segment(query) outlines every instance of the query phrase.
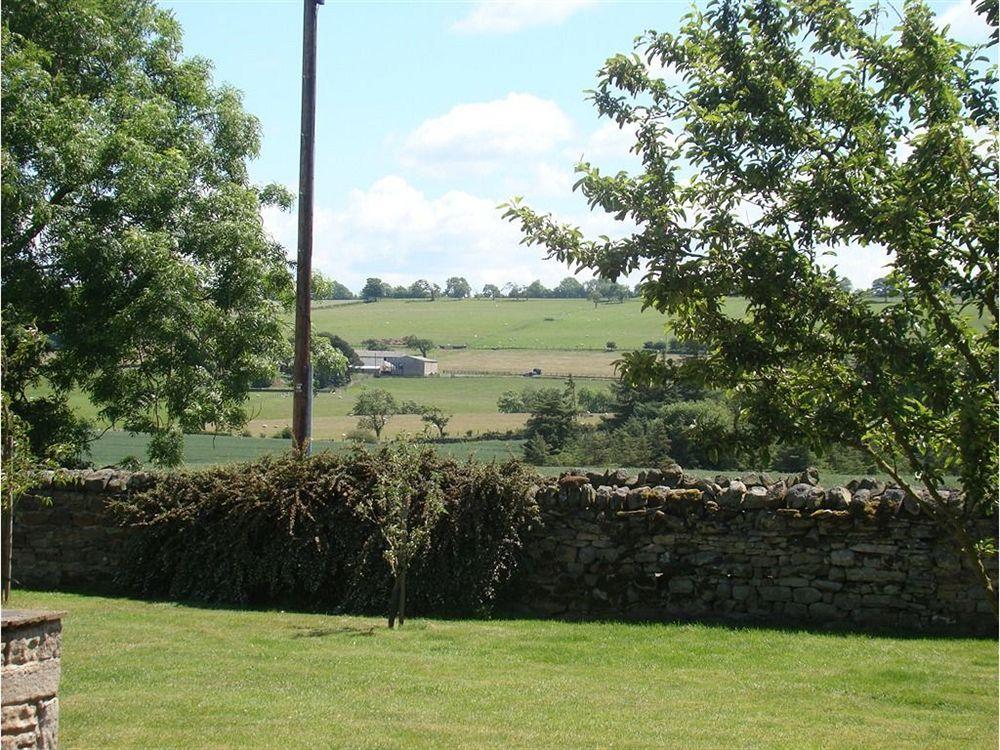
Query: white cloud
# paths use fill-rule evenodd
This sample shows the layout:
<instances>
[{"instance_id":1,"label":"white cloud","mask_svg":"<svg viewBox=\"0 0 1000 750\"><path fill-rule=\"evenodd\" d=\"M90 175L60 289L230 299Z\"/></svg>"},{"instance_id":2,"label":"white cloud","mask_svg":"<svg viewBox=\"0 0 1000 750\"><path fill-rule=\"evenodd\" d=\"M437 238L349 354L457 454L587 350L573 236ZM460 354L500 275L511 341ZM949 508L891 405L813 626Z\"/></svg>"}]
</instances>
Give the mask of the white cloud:
<instances>
[{"instance_id":1,"label":"white cloud","mask_svg":"<svg viewBox=\"0 0 1000 750\"><path fill-rule=\"evenodd\" d=\"M683 79L679 71L672 65L664 65L659 59L655 58L645 63L649 77L662 79L665 83L671 86L679 85L683 83Z\"/></svg>"},{"instance_id":2,"label":"white cloud","mask_svg":"<svg viewBox=\"0 0 1000 750\"><path fill-rule=\"evenodd\" d=\"M476 3L468 15L454 23L451 28L456 32L472 34L495 33L509 33L536 26L555 25L563 22L580 10L596 4L596 0L488 0Z\"/></svg>"},{"instance_id":3,"label":"white cloud","mask_svg":"<svg viewBox=\"0 0 1000 750\"><path fill-rule=\"evenodd\" d=\"M617 122L608 120L588 136L583 148L583 154L586 159L599 165L602 159L609 159L620 160L624 158L630 158L630 148L636 144L635 127L628 125L620 127Z\"/></svg>"},{"instance_id":4,"label":"white cloud","mask_svg":"<svg viewBox=\"0 0 1000 750\"><path fill-rule=\"evenodd\" d=\"M959 40L967 42L981 42L986 40L993 31L986 21L985 17L975 12L973 0L957 0L956 2L946 5L937 15L938 25L942 28L946 26L950 27L951 36Z\"/></svg>"},{"instance_id":5,"label":"white cloud","mask_svg":"<svg viewBox=\"0 0 1000 750\"><path fill-rule=\"evenodd\" d=\"M404 139L401 156L403 163L433 174L471 173L481 175L494 173L509 160L537 157L550 151L558 144L570 139L574 133L573 123L556 103L529 94L512 92L502 99L487 102L458 104L442 116L426 120Z\"/></svg>"},{"instance_id":6,"label":"white cloud","mask_svg":"<svg viewBox=\"0 0 1000 750\"><path fill-rule=\"evenodd\" d=\"M883 277L889 273L893 259L882 246L872 245L865 247L858 245L851 245L838 248L832 254L820 256L817 263L824 269L836 269L837 273L850 279L855 289L868 289L876 278Z\"/></svg>"},{"instance_id":7,"label":"white cloud","mask_svg":"<svg viewBox=\"0 0 1000 750\"><path fill-rule=\"evenodd\" d=\"M476 288L485 283L529 283L536 278L551 286L570 273L564 265L544 259L543 249L521 245L519 227L503 219L497 207L500 200L476 196L463 191L452 190L431 198L398 175L383 177L364 190L351 190L344 210L317 209L314 227L314 267L357 290L368 276L376 275L393 283L408 283L421 277L442 283L449 275L465 276ZM294 255L296 243L296 223L294 214L284 214L269 208L263 214L266 227L285 247L290 257ZM568 218L592 235L613 232L615 223L604 217L585 215Z\"/></svg>"},{"instance_id":8,"label":"white cloud","mask_svg":"<svg viewBox=\"0 0 1000 750\"><path fill-rule=\"evenodd\" d=\"M539 162L534 169L534 183L530 191L534 195L549 197L565 197L570 195L577 177L572 168L567 166L557 165L547 162Z\"/></svg>"}]
</instances>

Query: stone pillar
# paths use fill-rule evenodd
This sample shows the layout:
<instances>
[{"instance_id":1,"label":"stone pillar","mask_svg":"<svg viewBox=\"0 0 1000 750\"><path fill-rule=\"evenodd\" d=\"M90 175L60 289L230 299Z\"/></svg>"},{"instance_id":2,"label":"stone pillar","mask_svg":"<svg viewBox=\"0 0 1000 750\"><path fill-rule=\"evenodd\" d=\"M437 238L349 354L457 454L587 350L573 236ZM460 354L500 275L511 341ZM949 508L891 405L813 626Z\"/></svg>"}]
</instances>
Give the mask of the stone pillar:
<instances>
[{"instance_id":1,"label":"stone pillar","mask_svg":"<svg viewBox=\"0 0 1000 750\"><path fill-rule=\"evenodd\" d=\"M2 730L0 734L0 750L19 750L23 748L36 748L40 750L55 750L58 745L58 687L60 676L61 619L63 612L7 609L3 611L0 620L2 631L2 671L0 687L2 694Z\"/></svg>"}]
</instances>

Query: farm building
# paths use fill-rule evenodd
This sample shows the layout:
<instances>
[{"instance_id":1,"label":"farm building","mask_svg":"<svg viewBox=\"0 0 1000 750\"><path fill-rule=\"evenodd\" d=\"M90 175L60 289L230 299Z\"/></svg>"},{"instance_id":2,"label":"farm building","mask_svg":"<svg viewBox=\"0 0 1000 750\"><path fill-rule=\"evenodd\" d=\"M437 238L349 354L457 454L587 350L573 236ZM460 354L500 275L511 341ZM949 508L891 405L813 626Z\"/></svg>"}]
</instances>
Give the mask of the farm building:
<instances>
[{"instance_id":1,"label":"farm building","mask_svg":"<svg viewBox=\"0 0 1000 750\"><path fill-rule=\"evenodd\" d=\"M391 351L357 350L357 354L364 364L351 368L356 371L369 373L379 376L386 375L424 377L438 374L438 364L436 360L401 352Z\"/></svg>"}]
</instances>

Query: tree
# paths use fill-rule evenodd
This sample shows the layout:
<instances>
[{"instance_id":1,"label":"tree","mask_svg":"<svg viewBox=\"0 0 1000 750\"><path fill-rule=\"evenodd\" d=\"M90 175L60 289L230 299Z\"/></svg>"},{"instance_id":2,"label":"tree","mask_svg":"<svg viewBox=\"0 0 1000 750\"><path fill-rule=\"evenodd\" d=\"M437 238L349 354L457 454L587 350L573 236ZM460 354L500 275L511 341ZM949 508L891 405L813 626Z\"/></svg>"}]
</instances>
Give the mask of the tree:
<instances>
[{"instance_id":1,"label":"tree","mask_svg":"<svg viewBox=\"0 0 1000 750\"><path fill-rule=\"evenodd\" d=\"M413 335L409 335L404 340L405 345L411 348L414 348L420 351L422 357L426 357L431 349L435 348L435 344L431 340L424 338L419 338Z\"/></svg>"},{"instance_id":2,"label":"tree","mask_svg":"<svg viewBox=\"0 0 1000 750\"><path fill-rule=\"evenodd\" d=\"M524 296L524 288L518 284L513 282L507 282L502 288L507 298L516 299Z\"/></svg>"},{"instance_id":3,"label":"tree","mask_svg":"<svg viewBox=\"0 0 1000 750\"><path fill-rule=\"evenodd\" d=\"M427 424L436 427L439 433L439 437L445 438L445 429L453 415L444 412L440 407L434 406L426 406L421 411L421 420Z\"/></svg>"},{"instance_id":4,"label":"tree","mask_svg":"<svg viewBox=\"0 0 1000 750\"><path fill-rule=\"evenodd\" d=\"M536 432L533 436L524 443L523 450L524 461L529 464L537 466L544 466L550 458L549 449L542 435Z\"/></svg>"},{"instance_id":5,"label":"tree","mask_svg":"<svg viewBox=\"0 0 1000 750\"><path fill-rule=\"evenodd\" d=\"M471 287L468 281L463 277L450 277L446 283L445 294L451 298L460 299L471 296Z\"/></svg>"},{"instance_id":6,"label":"tree","mask_svg":"<svg viewBox=\"0 0 1000 750\"><path fill-rule=\"evenodd\" d=\"M16 374L20 380L42 377L55 392L44 400L8 388L9 371L3 379L11 410L33 429L41 421L58 421L66 411L66 393L77 387L85 392L105 420L128 430L153 433L150 458L158 463L179 457L183 431L237 428L246 422L246 395L252 381L281 357L285 345L279 313L290 298L290 276L282 248L264 233L260 213L261 205L291 206L291 195L279 186L258 187L250 181L246 164L260 151L260 127L243 109L238 91L213 85L207 60L182 57L181 29L170 13L148 0L76 3L61 10L34 0L13 0L2 7L2 212L3 315L5 332L36 327L50 344L33 372ZM47 447L32 440L32 450L39 454Z\"/></svg>"},{"instance_id":7,"label":"tree","mask_svg":"<svg viewBox=\"0 0 1000 750\"><path fill-rule=\"evenodd\" d=\"M359 295L364 299L370 301L379 299L388 296L388 289L382 280L377 277L368 277Z\"/></svg>"},{"instance_id":8,"label":"tree","mask_svg":"<svg viewBox=\"0 0 1000 750\"><path fill-rule=\"evenodd\" d=\"M358 398L351 410L351 414L360 417L358 426L363 429L370 429L375 433L376 439L380 439L382 431L391 417L399 412L398 404L391 393L381 388L365 388L360 391Z\"/></svg>"},{"instance_id":9,"label":"tree","mask_svg":"<svg viewBox=\"0 0 1000 750\"><path fill-rule=\"evenodd\" d=\"M492 284L485 284L482 290L482 296L491 299L498 299L501 295L501 291L496 285Z\"/></svg>"},{"instance_id":10,"label":"tree","mask_svg":"<svg viewBox=\"0 0 1000 750\"><path fill-rule=\"evenodd\" d=\"M314 300L347 300L354 299L355 295L344 285L334 279L324 276L320 271L314 271L312 275L311 284L311 298Z\"/></svg>"},{"instance_id":11,"label":"tree","mask_svg":"<svg viewBox=\"0 0 1000 750\"><path fill-rule=\"evenodd\" d=\"M546 298L551 296L551 292L539 280L535 280L524 289L523 295L528 298Z\"/></svg>"},{"instance_id":12,"label":"tree","mask_svg":"<svg viewBox=\"0 0 1000 750\"><path fill-rule=\"evenodd\" d=\"M352 345L341 337L335 334L328 332L318 332L317 336L324 338L330 342L331 346L340 351L345 358L348 366L362 366L363 362ZM334 381L333 385L344 385L350 382L350 370L346 369L342 377L339 382Z\"/></svg>"},{"instance_id":13,"label":"tree","mask_svg":"<svg viewBox=\"0 0 1000 750\"><path fill-rule=\"evenodd\" d=\"M874 280L871 287L871 293L875 296L882 297L884 301L888 301L889 296L895 296L899 293L889 280L883 277L881 277Z\"/></svg>"},{"instance_id":14,"label":"tree","mask_svg":"<svg viewBox=\"0 0 1000 750\"><path fill-rule=\"evenodd\" d=\"M553 289L553 296L560 298L582 298L586 297L586 291L581 283L573 277L566 277Z\"/></svg>"},{"instance_id":15,"label":"tree","mask_svg":"<svg viewBox=\"0 0 1000 750\"><path fill-rule=\"evenodd\" d=\"M394 580L388 615L388 628L394 628L397 617L400 627L405 623L406 581L410 563L429 543L432 530L445 509L437 477L425 469L431 464L426 451L422 454L406 443L394 441L382 448L378 455L382 469L374 474L370 492L364 493L356 511L379 529L386 543L385 558Z\"/></svg>"},{"instance_id":16,"label":"tree","mask_svg":"<svg viewBox=\"0 0 1000 750\"><path fill-rule=\"evenodd\" d=\"M552 257L614 277L644 267L643 303L671 316L679 338L705 342L708 356L679 364L661 360L652 351L624 355L624 376L636 382L666 381L679 377L739 392L746 441L805 440L809 449L842 442L860 449L953 538L997 607L996 593L982 561L988 547L978 539L977 520L997 507L997 215L996 70L977 59L982 50L952 42L937 28L934 14L919 0L908 2L892 31L879 7L855 15L847 4L761 1L748 5L725 1L687 17L677 35L649 33L637 43L645 59L677 71L676 84L650 74L642 57L618 55L606 61L593 99L600 113L634 129L645 174L606 176L590 164L580 164L582 190L592 204L634 222L640 229L621 240L584 240L578 232L515 202L506 211L530 240L546 246ZM827 254L858 243L886 250L899 303L877 307L843 289L819 261ZM723 297L734 290L746 299L746 316L728 316ZM946 472L960 475L964 492L950 495L943 487ZM685 164L698 170L695 179L684 176Z\"/></svg>"},{"instance_id":17,"label":"tree","mask_svg":"<svg viewBox=\"0 0 1000 750\"><path fill-rule=\"evenodd\" d=\"M548 450L560 451L573 435L577 427L576 420L578 412L575 395L575 387L570 379L564 391L556 389L541 389L533 394L534 400L530 415L526 423L525 432L529 441L539 435L544 441Z\"/></svg>"},{"instance_id":18,"label":"tree","mask_svg":"<svg viewBox=\"0 0 1000 750\"><path fill-rule=\"evenodd\" d=\"M595 308L599 305L602 300L601 294L596 287L590 290L587 294L587 298L594 304Z\"/></svg>"},{"instance_id":19,"label":"tree","mask_svg":"<svg viewBox=\"0 0 1000 750\"><path fill-rule=\"evenodd\" d=\"M334 347L328 338L319 335L310 337L310 349L314 389L320 389L343 383L347 372L348 360L340 350Z\"/></svg>"},{"instance_id":20,"label":"tree","mask_svg":"<svg viewBox=\"0 0 1000 750\"><path fill-rule=\"evenodd\" d=\"M331 280L326 278L320 271L313 271L311 276L310 291L310 299L316 300L332 299L332 287Z\"/></svg>"},{"instance_id":21,"label":"tree","mask_svg":"<svg viewBox=\"0 0 1000 750\"><path fill-rule=\"evenodd\" d=\"M502 413L519 413L525 411L523 396L516 391L512 390L503 391L498 399L498 411Z\"/></svg>"},{"instance_id":22,"label":"tree","mask_svg":"<svg viewBox=\"0 0 1000 750\"><path fill-rule=\"evenodd\" d=\"M431 297L433 300L432 288L428 281L422 279L418 279L409 287L409 296L413 298L424 298Z\"/></svg>"}]
</instances>

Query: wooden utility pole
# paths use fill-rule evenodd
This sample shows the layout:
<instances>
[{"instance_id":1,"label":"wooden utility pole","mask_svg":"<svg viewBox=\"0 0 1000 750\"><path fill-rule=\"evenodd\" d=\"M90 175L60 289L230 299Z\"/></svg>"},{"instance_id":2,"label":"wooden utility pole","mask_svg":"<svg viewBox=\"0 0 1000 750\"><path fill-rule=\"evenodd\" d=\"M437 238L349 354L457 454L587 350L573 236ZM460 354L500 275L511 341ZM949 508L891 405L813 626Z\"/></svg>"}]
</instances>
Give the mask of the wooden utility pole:
<instances>
[{"instance_id":1,"label":"wooden utility pole","mask_svg":"<svg viewBox=\"0 0 1000 750\"><path fill-rule=\"evenodd\" d=\"M295 343L293 374L293 414L292 427L294 448L306 454L310 452L312 412L312 379L310 351L312 246L313 242L313 204L316 80L316 48L317 6L323 4L325 0L304 0L300 152L298 215L297 275L296 294Z\"/></svg>"}]
</instances>

